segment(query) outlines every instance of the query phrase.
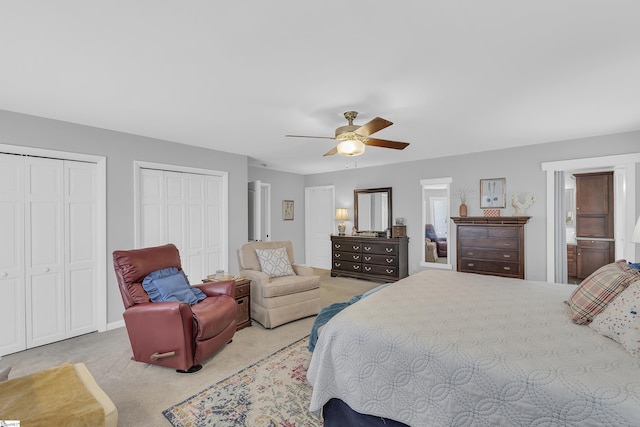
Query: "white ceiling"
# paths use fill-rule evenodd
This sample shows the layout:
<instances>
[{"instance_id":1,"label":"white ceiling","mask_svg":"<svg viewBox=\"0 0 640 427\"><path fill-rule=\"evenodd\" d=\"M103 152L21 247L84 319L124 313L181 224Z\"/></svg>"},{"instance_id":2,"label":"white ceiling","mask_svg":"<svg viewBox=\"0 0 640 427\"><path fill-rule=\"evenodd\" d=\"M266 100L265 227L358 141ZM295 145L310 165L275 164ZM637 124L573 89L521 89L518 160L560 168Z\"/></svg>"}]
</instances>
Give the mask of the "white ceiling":
<instances>
[{"instance_id":1,"label":"white ceiling","mask_svg":"<svg viewBox=\"0 0 640 427\"><path fill-rule=\"evenodd\" d=\"M181 1L177 0L54 1L1 0L0 11L0 109L19 112L251 156L251 164L305 174L429 158L640 129L640 1L602 0L416 0L396 1L332 0L312 1L290 0ZM336 127L346 125L342 112L349 110L361 112L355 124L363 124L377 115L395 123L375 137L412 143L405 151L369 147L361 157L321 156L335 145L333 140L286 138L286 134L332 136Z\"/></svg>"}]
</instances>

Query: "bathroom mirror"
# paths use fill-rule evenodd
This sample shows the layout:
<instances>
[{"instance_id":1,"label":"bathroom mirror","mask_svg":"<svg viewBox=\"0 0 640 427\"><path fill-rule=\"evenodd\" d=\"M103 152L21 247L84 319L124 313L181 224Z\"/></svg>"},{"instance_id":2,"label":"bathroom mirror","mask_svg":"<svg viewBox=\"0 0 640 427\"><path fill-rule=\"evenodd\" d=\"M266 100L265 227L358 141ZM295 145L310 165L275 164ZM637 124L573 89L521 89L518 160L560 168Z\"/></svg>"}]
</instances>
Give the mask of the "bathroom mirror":
<instances>
[{"instance_id":1,"label":"bathroom mirror","mask_svg":"<svg viewBox=\"0 0 640 427\"><path fill-rule=\"evenodd\" d=\"M354 225L359 232L367 231L384 232L392 227L392 190L390 186L384 188L362 189L354 190Z\"/></svg>"}]
</instances>

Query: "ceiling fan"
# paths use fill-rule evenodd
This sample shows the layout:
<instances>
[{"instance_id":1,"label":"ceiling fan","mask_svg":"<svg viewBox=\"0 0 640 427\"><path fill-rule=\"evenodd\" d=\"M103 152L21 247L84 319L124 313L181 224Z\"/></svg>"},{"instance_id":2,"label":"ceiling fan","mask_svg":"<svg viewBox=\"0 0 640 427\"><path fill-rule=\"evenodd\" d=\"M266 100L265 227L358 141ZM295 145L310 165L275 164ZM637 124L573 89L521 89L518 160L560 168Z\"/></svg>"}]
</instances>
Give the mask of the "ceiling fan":
<instances>
[{"instance_id":1,"label":"ceiling fan","mask_svg":"<svg viewBox=\"0 0 640 427\"><path fill-rule=\"evenodd\" d=\"M363 154L365 150L365 146L374 146L401 150L407 147L410 143L386 140L374 138L370 138L369 136L393 124L393 123L385 119L378 117L361 126L353 124L353 120L356 118L358 113L354 111L346 111L343 116L348 120L348 125L339 127L335 131L335 137L328 137L297 135L286 135L286 137L314 138L329 139L340 141L336 147L323 155L326 156L333 155L337 153L346 156L357 156Z\"/></svg>"}]
</instances>

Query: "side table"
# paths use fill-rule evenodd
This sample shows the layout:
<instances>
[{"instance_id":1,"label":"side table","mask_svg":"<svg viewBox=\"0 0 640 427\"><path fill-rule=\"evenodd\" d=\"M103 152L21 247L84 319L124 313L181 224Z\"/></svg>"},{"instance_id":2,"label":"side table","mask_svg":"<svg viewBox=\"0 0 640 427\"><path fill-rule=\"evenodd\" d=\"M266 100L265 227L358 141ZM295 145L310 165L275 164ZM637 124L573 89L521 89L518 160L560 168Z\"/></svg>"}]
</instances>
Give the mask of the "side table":
<instances>
[{"instance_id":1,"label":"side table","mask_svg":"<svg viewBox=\"0 0 640 427\"><path fill-rule=\"evenodd\" d=\"M250 285L251 281L247 279L236 280L235 298L237 305L237 313L236 318L237 326L236 331L251 326L250 311Z\"/></svg>"}]
</instances>

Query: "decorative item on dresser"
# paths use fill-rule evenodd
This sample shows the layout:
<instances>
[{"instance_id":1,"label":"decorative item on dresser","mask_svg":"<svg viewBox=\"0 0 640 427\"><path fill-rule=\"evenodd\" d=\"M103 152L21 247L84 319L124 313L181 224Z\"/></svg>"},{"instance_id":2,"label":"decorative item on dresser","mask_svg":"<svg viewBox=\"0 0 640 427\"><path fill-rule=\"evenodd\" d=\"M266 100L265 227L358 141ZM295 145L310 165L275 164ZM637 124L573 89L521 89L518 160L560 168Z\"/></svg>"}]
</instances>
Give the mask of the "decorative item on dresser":
<instances>
[{"instance_id":1,"label":"decorative item on dresser","mask_svg":"<svg viewBox=\"0 0 640 427\"><path fill-rule=\"evenodd\" d=\"M332 236L332 262L331 277L340 276L358 278L383 282L394 282L408 276L408 237L390 238L339 236Z\"/></svg>"},{"instance_id":2,"label":"decorative item on dresser","mask_svg":"<svg viewBox=\"0 0 640 427\"><path fill-rule=\"evenodd\" d=\"M527 216L519 216L515 217L451 217L457 227L457 271L468 272L524 279L525 273L524 238L524 226L531 217Z\"/></svg>"}]
</instances>

